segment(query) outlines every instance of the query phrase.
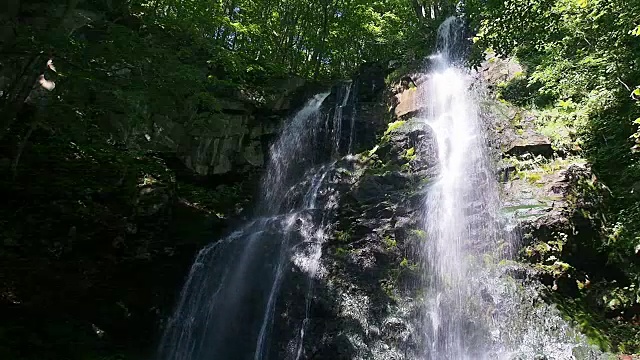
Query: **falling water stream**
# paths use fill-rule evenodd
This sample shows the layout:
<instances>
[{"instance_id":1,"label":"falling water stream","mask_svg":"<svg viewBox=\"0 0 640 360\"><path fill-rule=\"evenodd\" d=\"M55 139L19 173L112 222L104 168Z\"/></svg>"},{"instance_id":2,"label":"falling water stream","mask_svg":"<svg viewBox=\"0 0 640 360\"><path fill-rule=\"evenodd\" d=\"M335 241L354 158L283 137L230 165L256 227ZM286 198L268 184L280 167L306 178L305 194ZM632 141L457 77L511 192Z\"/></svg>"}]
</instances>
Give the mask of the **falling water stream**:
<instances>
[{"instance_id":1,"label":"falling water stream","mask_svg":"<svg viewBox=\"0 0 640 360\"><path fill-rule=\"evenodd\" d=\"M498 186L485 133L487 117L479 105L483 99L482 83L473 72L460 66L465 52L462 21L452 16L439 27L437 52L431 58L431 66L426 83L420 94L426 110L419 116L431 129L437 145L438 175L426 196L423 223L427 238L420 254L424 265L424 310L417 326L422 331L423 344L419 359L442 360L526 359L574 359L573 350L581 345L591 354L582 336L574 330L551 307L544 305L535 289L515 282L499 264L508 258L517 240L512 233L505 231L505 218L499 215L501 206Z\"/></svg>"},{"instance_id":2,"label":"falling water stream","mask_svg":"<svg viewBox=\"0 0 640 360\"><path fill-rule=\"evenodd\" d=\"M352 140L342 135L344 106L348 103L351 85L347 84L339 89L332 116L322 112L322 106L329 93L316 95L285 125L278 139L270 148L270 158L261 188L261 198L258 204L256 217L224 239L213 243L201 250L192 266L175 311L168 323L160 345L158 358L162 360L261 359L285 357L289 359L300 359L309 313L309 306L313 292L313 280L318 273L321 253L330 216L337 206L336 194L325 186L335 169L335 160ZM279 349L270 349L272 331L276 317L275 311L283 283L293 264L308 278L305 318L300 320L295 337L291 342L296 344L285 355L278 353ZM347 123L345 131L352 132Z\"/></svg>"},{"instance_id":3,"label":"falling water stream","mask_svg":"<svg viewBox=\"0 0 640 360\"><path fill-rule=\"evenodd\" d=\"M422 101L428 105L422 116L432 130L437 144L437 155L439 166L439 175L428 193L424 222L427 239L422 258L426 264L425 281L427 291L425 324L423 329L427 340L424 356L429 359L481 359L482 344L475 339L464 315L472 294L469 288L474 270L468 262L481 250L474 248L477 243L489 244L497 242L498 225L494 218L499 205L497 189L488 160L476 97L472 89L472 78L469 72L454 65L461 41L456 41L461 35L458 21L451 17L440 26L438 44L438 51L432 58L432 67Z\"/></svg>"}]
</instances>

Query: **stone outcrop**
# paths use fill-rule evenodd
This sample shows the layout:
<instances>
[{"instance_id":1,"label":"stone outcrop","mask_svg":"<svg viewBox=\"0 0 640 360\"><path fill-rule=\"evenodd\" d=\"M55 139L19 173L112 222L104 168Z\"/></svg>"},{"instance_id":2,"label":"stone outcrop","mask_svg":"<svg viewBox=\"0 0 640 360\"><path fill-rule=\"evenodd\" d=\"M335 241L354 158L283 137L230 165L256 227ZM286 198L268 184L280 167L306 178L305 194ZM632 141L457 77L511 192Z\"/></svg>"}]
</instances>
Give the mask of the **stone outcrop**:
<instances>
[{"instance_id":1,"label":"stone outcrop","mask_svg":"<svg viewBox=\"0 0 640 360\"><path fill-rule=\"evenodd\" d=\"M306 82L298 78L289 78L278 82L273 86L278 86L274 93L262 102L251 101L241 94L234 97L217 99L216 111L198 112L186 121L178 121L174 118L166 115L155 115L148 130L150 147L157 151L173 153L182 161L187 168L202 176L227 174L231 172L240 173L264 166L270 141L275 137L285 119L292 109L301 106L303 101L317 89L317 85L306 86Z\"/></svg>"},{"instance_id":2,"label":"stone outcrop","mask_svg":"<svg viewBox=\"0 0 640 360\"><path fill-rule=\"evenodd\" d=\"M392 91L394 95L392 99L392 107L394 115L397 119L407 119L425 110L425 97L429 95L426 94L426 88L423 86L427 80L427 75L415 74L404 76L399 83L392 85Z\"/></svg>"},{"instance_id":3,"label":"stone outcrop","mask_svg":"<svg viewBox=\"0 0 640 360\"><path fill-rule=\"evenodd\" d=\"M553 149L550 140L546 137L534 131L529 130L523 132L514 138L507 146L505 153L506 155L521 156L526 154L537 155L541 155L545 157L551 157L553 154Z\"/></svg>"},{"instance_id":4,"label":"stone outcrop","mask_svg":"<svg viewBox=\"0 0 640 360\"><path fill-rule=\"evenodd\" d=\"M485 55L485 59L482 63L479 70L484 80L491 85L495 85L502 82L506 82L511 80L518 76L521 76L525 70L521 64L511 58L503 59L497 56L494 52L490 52Z\"/></svg>"},{"instance_id":5,"label":"stone outcrop","mask_svg":"<svg viewBox=\"0 0 640 360\"><path fill-rule=\"evenodd\" d=\"M352 82L336 86L325 102L325 111L331 116L343 90L350 87L354 97L351 109L344 109L342 129L350 129L352 120L355 125L353 153L337 161L319 191L320 198L335 197L338 201L334 210L321 209L310 216L331 218L323 220L329 224L327 241L323 244L318 273L312 281L313 294L307 305L303 299L307 298L309 287L303 264L294 263L284 276L280 299L275 312L278 317L270 353L271 358L290 359L291 349L298 346L300 322L307 316L304 341L300 349L301 359L405 359L417 346L412 322L417 303L412 300L415 294L413 284L420 275L417 269L417 250L424 236L420 230L419 215L425 189L436 170L435 147L432 133L427 128L413 120L393 122L398 118L389 117L387 103L390 92L383 86L385 70L373 68L354 78Z\"/></svg>"},{"instance_id":6,"label":"stone outcrop","mask_svg":"<svg viewBox=\"0 0 640 360\"><path fill-rule=\"evenodd\" d=\"M571 224L575 204L574 189L578 182L584 180L591 180L593 175L584 161L568 161L560 162L545 170L536 167L511 174L503 186L503 193L505 213L513 218L520 228L520 235L526 235L522 238L527 242L531 242L533 238L548 238L554 231L567 231L571 228Z\"/></svg>"},{"instance_id":7,"label":"stone outcrop","mask_svg":"<svg viewBox=\"0 0 640 360\"><path fill-rule=\"evenodd\" d=\"M421 277L418 250L426 239L419 223L427 186L437 174L436 144L429 129L413 118L422 108L406 105L407 112L392 109L390 116L384 113L390 110L383 105L389 101L396 106L402 92L418 92L409 88L379 93L377 97L356 97L357 107L355 122L361 128L377 132L377 141L361 138L358 154L339 160L325 191L339 193L339 204L329 223L333 223L322 251L319 275L313 281L313 296L307 306L299 300L307 296L304 269L293 266L283 287L283 303L275 310L287 319L276 322L289 325L274 330L279 334L272 357L286 358L297 335L291 332L308 311L308 324L301 350L302 358L323 359L405 359L419 356L421 345L414 321L421 310L415 285ZM511 116L503 116L490 121L490 127L497 130L489 135L496 148L496 160L504 156L503 194L507 216L514 220L511 224L517 236L524 235L528 245L538 238L571 228L575 224L576 184L591 178L588 168L581 162L559 162L544 170L526 172L516 160L525 162L539 155L546 161L551 161L550 144L529 125L532 119L516 122L521 113L510 107ZM476 285L486 301L500 303L496 308L524 311L534 327L551 324L559 329L558 341L574 341L572 337L581 336L564 322L556 309L544 303L546 287L541 284L538 270L522 264L510 264L497 267L498 277L510 286L492 287L480 282ZM572 350L576 359L606 359L595 348L579 345ZM526 337L525 329L516 329L519 325L505 321L499 329ZM360 111L366 106L370 111Z\"/></svg>"},{"instance_id":8,"label":"stone outcrop","mask_svg":"<svg viewBox=\"0 0 640 360\"><path fill-rule=\"evenodd\" d=\"M550 158L555 154L550 139L538 132L535 125L536 119L533 113L526 110L518 108L510 104L496 100L485 98L482 103L483 115L486 121L487 130L490 132L490 140L497 152L506 156L542 156L546 158Z\"/></svg>"},{"instance_id":9,"label":"stone outcrop","mask_svg":"<svg viewBox=\"0 0 640 360\"><path fill-rule=\"evenodd\" d=\"M423 236L420 230L419 215L427 179L433 176L434 165L433 152L423 146L433 146L431 132L409 121L389 131L377 146L356 156L348 157L338 162L339 169L328 186L340 194L340 202L334 220L336 224L323 248L321 261L322 275L314 280L314 296L310 306L311 311L302 352L304 358L333 359L406 359L416 346L412 321L417 304L412 300L414 293L413 284L418 276L416 254ZM300 286L292 282L286 286L284 299L290 299L281 312L293 317L303 317L300 300L305 294L300 292ZM285 346L280 355L281 359L286 351ZM287 333L283 328L277 333ZM414 152L419 155L407 156Z\"/></svg>"}]
</instances>

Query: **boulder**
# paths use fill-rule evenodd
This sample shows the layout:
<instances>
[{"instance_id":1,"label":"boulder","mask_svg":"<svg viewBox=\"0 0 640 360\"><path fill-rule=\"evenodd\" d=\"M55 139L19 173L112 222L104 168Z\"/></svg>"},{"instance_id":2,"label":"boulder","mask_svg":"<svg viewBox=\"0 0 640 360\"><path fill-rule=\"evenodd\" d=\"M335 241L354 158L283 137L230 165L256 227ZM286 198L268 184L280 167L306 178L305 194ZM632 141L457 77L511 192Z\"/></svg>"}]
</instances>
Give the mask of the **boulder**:
<instances>
[{"instance_id":1,"label":"boulder","mask_svg":"<svg viewBox=\"0 0 640 360\"><path fill-rule=\"evenodd\" d=\"M264 135L275 134L282 120L281 116L269 117L264 117L252 105L231 99L219 102L220 112L203 112L196 115L188 122L180 122L169 116L163 115L154 115L149 131L149 146L152 150L167 153L174 153L177 158L181 159L185 166L200 175L204 176L222 174L238 169L263 166L265 157L263 150L266 146L267 139Z\"/></svg>"},{"instance_id":2,"label":"boulder","mask_svg":"<svg viewBox=\"0 0 640 360\"><path fill-rule=\"evenodd\" d=\"M484 99L481 103L483 120L490 135L490 141L497 150L505 155L514 156L521 156L526 154L530 154L535 156L540 155L549 158L555 153L550 139L538 132L536 125L536 117L534 113L523 109L518 108L510 104L491 99Z\"/></svg>"},{"instance_id":3,"label":"boulder","mask_svg":"<svg viewBox=\"0 0 640 360\"><path fill-rule=\"evenodd\" d=\"M295 76L293 76L276 81L273 85L276 90L273 94L269 95L266 101L266 107L270 109L274 112L279 112L288 111L296 106L295 99L293 99L295 93L306 85L307 81L303 78Z\"/></svg>"},{"instance_id":4,"label":"boulder","mask_svg":"<svg viewBox=\"0 0 640 360\"><path fill-rule=\"evenodd\" d=\"M554 153L551 142L548 138L536 132L529 130L518 136L507 145L506 154L514 156L520 156L529 153L533 155L541 155L545 157L551 157Z\"/></svg>"},{"instance_id":5,"label":"boulder","mask_svg":"<svg viewBox=\"0 0 640 360\"><path fill-rule=\"evenodd\" d=\"M480 67L480 72L485 81L493 85L509 81L523 73L525 69L518 62L511 58L504 58L498 57L493 51L486 54L485 58Z\"/></svg>"},{"instance_id":6,"label":"boulder","mask_svg":"<svg viewBox=\"0 0 640 360\"><path fill-rule=\"evenodd\" d=\"M394 110L395 117L400 119L410 117L418 113L424 109L424 103L420 100L419 93L416 88L412 88L395 95L395 99L397 104Z\"/></svg>"},{"instance_id":7,"label":"boulder","mask_svg":"<svg viewBox=\"0 0 640 360\"><path fill-rule=\"evenodd\" d=\"M506 183L503 188L504 203L503 210L511 220L513 225L523 236L524 245L528 245L530 241L545 241L552 240L555 234L567 234L572 237L579 236L591 236L597 227L597 216L593 217L590 213L597 214L597 208L606 197L606 190L595 182L595 178L589 166L583 162L576 161L564 163L555 170L549 172L538 169L525 171L519 176ZM584 183L594 182L590 189L585 193Z\"/></svg>"},{"instance_id":8,"label":"boulder","mask_svg":"<svg viewBox=\"0 0 640 360\"><path fill-rule=\"evenodd\" d=\"M424 98L427 96L426 91L426 86L423 85L427 79L426 76L409 77L407 76L404 78L408 78L412 81L402 81L394 87L395 96L392 100L394 104L394 114L396 118L401 119L409 118L418 114L426 109Z\"/></svg>"}]
</instances>

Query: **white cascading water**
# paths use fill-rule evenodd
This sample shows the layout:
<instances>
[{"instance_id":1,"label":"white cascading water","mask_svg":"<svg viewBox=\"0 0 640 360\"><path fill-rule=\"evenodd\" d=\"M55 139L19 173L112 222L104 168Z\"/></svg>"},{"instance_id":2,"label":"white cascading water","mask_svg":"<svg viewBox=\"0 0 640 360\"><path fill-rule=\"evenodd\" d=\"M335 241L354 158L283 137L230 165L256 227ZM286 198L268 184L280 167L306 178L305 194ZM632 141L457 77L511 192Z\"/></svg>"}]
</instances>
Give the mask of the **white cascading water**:
<instances>
[{"instance_id":1,"label":"white cascading water","mask_svg":"<svg viewBox=\"0 0 640 360\"><path fill-rule=\"evenodd\" d=\"M427 289L424 331L426 340L424 356L429 359L480 359L481 345L469 334L470 328L465 319L472 292L470 288L473 268L469 262L478 249L474 248L479 239L485 244L496 243L497 223L493 218L499 205L497 191L489 165L476 97L472 89L472 76L466 71L454 66L457 47L462 43L456 40L461 36L458 19L449 18L439 28L438 53L431 57L433 65L422 99L426 104L426 111L421 116L431 128L437 143L437 155L439 166L439 175L427 195L424 227L427 234L423 257L426 264L425 285Z\"/></svg>"},{"instance_id":2,"label":"white cascading water","mask_svg":"<svg viewBox=\"0 0 640 360\"><path fill-rule=\"evenodd\" d=\"M257 217L224 239L213 243L201 250L192 266L175 311L167 325L158 352L158 360L199 360L222 359L255 360L284 358L294 360L302 358L314 281L319 277L321 252L330 225L329 220L337 206L337 195L328 183L336 171L336 159L352 140L342 136L343 108L348 102L351 88L350 84L339 88L332 117L323 113L322 106L329 93L315 96L285 125L278 139L270 148L270 159L262 185ZM305 308L304 318L279 319L276 312L282 288L292 275L292 268L305 275L307 286L304 296ZM276 339L281 343L288 340L287 350L271 348ZM276 334L274 327L285 328L288 334Z\"/></svg>"},{"instance_id":3,"label":"white cascading water","mask_svg":"<svg viewBox=\"0 0 640 360\"><path fill-rule=\"evenodd\" d=\"M432 66L419 95L426 109L419 118L430 127L437 144L438 176L429 188L425 203L424 226L427 236L420 253L424 264L423 289L423 310L417 328L421 330L421 350L417 358L435 360L544 359L564 360L575 359L574 351L582 351L592 355L582 359L599 359L597 351L587 345L584 337L563 320L556 309L543 303L534 285L519 283L508 275L508 269L501 265L512 253L516 240L512 234L505 230L505 220L500 214L499 186L493 168L485 131L488 114L483 114L479 105L483 99L482 83L472 71L459 66L464 53L463 22L453 17L446 20L439 28L437 53L431 57Z\"/></svg>"}]
</instances>

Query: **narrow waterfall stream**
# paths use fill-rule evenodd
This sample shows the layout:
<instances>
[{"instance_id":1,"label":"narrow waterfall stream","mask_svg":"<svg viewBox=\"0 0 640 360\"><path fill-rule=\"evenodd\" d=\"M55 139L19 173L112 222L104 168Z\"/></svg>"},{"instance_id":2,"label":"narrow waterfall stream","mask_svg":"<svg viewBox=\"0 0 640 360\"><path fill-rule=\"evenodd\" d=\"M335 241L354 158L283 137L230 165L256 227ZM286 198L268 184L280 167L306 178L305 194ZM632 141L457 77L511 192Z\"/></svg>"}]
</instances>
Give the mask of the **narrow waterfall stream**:
<instances>
[{"instance_id":1,"label":"narrow waterfall stream","mask_svg":"<svg viewBox=\"0 0 640 360\"><path fill-rule=\"evenodd\" d=\"M451 17L440 26L438 41L438 51L432 58L433 65L422 100L426 103L427 110L422 116L434 133L438 148L439 174L429 191L426 203L425 228L428 240L424 248L423 259L426 265L425 284L427 288L426 313L424 330L427 340L424 357L431 359L483 359L481 339L476 339L465 317L473 293L470 288L474 283L471 279L476 271L470 262L484 250L478 244L486 247L496 243L499 225L496 218L499 203L497 188L487 154L487 147L482 126L476 96L472 88L472 78L469 72L454 65L461 42L456 40L461 37L460 21Z\"/></svg>"},{"instance_id":2,"label":"narrow waterfall stream","mask_svg":"<svg viewBox=\"0 0 640 360\"><path fill-rule=\"evenodd\" d=\"M284 127L281 134L270 150L270 161L263 179L257 217L224 239L213 243L200 251L192 267L173 316L170 320L161 341L158 358L164 360L252 359L277 358L283 356L273 349L276 355L270 354L271 335L275 319L275 311L282 286L293 263L308 279L306 299L298 299L307 303L305 318L289 326L298 327L286 358L297 359L301 357L310 300L313 293L313 279L318 272L322 246L326 238L327 220L337 205L334 192L325 185L335 169L334 161L351 140L343 134L343 107L348 103L351 86L347 84L339 89L333 115L323 113L322 106L329 93L315 95ZM346 125L344 131L352 132Z\"/></svg>"}]
</instances>

